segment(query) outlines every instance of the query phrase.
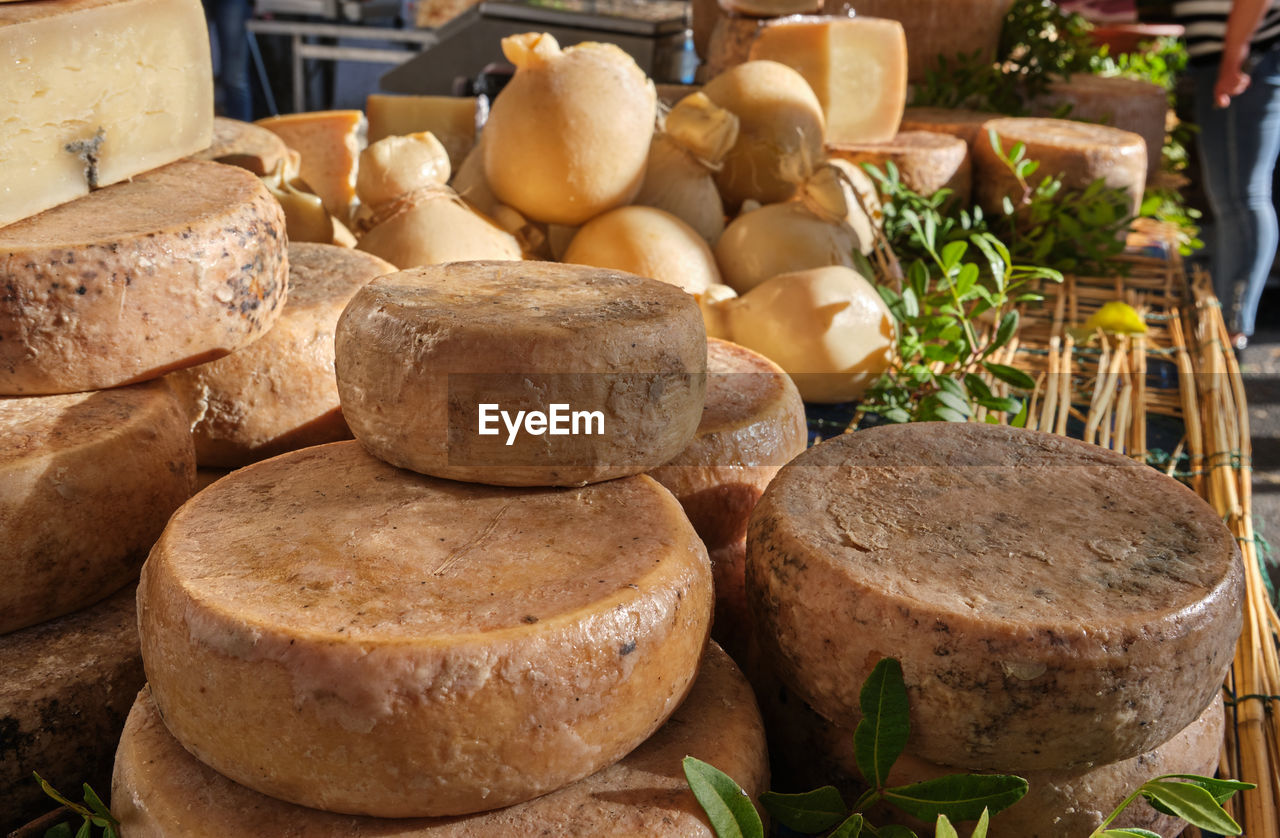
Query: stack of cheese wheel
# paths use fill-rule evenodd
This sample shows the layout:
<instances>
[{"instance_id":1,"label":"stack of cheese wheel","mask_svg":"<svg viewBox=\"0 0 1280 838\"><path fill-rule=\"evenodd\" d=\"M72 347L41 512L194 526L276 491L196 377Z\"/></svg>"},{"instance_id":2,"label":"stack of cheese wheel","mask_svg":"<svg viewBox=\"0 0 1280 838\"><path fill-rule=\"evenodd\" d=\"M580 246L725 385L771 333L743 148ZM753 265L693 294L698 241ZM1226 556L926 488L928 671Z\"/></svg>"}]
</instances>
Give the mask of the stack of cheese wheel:
<instances>
[{"instance_id":1,"label":"stack of cheese wheel","mask_svg":"<svg viewBox=\"0 0 1280 838\"><path fill-rule=\"evenodd\" d=\"M910 698L911 734L897 778L904 781L971 770L1023 775L1032 782L1029 803L993 820L996 833L1051 837L1091 829L1138 784L1159 772L1211 772L1220 744L1218 695L1241 623L1242 568L1235 542L1211 508L1178 482L1110 451L1052 435L988 425L935 423L876 428L830 440L806 452L780 471L756 507L749 528L746 582L757 625L761 667L791 693L788 711L817 714L791 727L811 732L798 737L846 772L853 766L846 748L859 718L859 687L881 657L899 658ZM1134 827L1159 828L1153 810L1130 811ZM807 762L813 754L802 750L791 758Z\"/></svg>"},{"instance_id":2,"label":"stack of cheese wheel","mask_svg":"<svg viewBox=\"0 0 1280 838\"><path fill-rule=\"evenodd\" d=\"M703 411L708 351L697 303L673 285L607 270L527 262L471 263L423 267L379 277L357 291L335 328L336 370L343 411L356 439L302 449L242 468L206 489L174 514L144 567L137 600L147 681L120 746L113 793L126 835L276 835L286 821L318 834L497 835L532 824L564 834L600 834L626 822L646 836L712 834L679 773L685 753L725 761L754 796L767 782L762 728L745 680L722 652L707 647L714 592L707 552L676 498L644 472L688 447ZM722 724L711 723L716 706L730 709Z\"/></svg>"},{"instance_id":3,"label":"stack of cheese wheel","mask_svg":"<svg viewBox=\"0 0 1280 838\"><path fill-rule=\"evenodd\" d=\"M267 333L284 303L286 264L282 211L252 172L185 157L211 145L213 102L203 10L197 0L56 0L0 6L0 84L13 117L0 124L0 254L6 291L0 295L0 539L5 583L0 594L0 728L4 728L0 774L0 831L7 832L51 805L31 776L34 770L68 792L86 780L102 790L129 703L143 682L133 594L140 567L170 516L194 491L195 458L188 420L161 375L227 354Z\"/></svg>"}]
</instances>

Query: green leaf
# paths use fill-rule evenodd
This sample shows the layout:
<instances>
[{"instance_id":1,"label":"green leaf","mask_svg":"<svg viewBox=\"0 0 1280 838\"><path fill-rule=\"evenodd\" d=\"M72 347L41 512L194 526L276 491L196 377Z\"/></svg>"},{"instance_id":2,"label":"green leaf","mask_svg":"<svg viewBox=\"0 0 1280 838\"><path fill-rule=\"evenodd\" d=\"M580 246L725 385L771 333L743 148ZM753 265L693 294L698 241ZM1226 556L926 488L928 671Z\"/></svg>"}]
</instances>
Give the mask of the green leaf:
<instances>
[{"instance_id":1,"label":"green leaf","mask_svg":"<svg viewBox=\"0 0 1280 838\"><path fill-rule=\"evenodd\" d=\"M1211 793L1201 786L1189 782L1153 780L1142 785L1139 791L1154 805L1158 802L1164 810L1185 820L1196 827L1213 831L1223 835L1239 835L1242 829L1223 809Z\"/></svg>"},{"instance_id":2,"label":"green leaf","mask_svg":"<svg viewBox=\"0 0 1280 838\"><path fill-rule=\"evenodd\" d=\"M1098 834L1098 838L1164 838L1157 833L1147 830L1139 828L1120 828L1116 829L1110 829Z\"/></svg>"},{"instance_id":3,"label":"green leaf","mask_svg":"<svg viewBox=\"0 0 1280 838\"><path fill-rule=\"evenodd\" d=\"M1226 780L1192 774L1168 774L1155 779L1178 779L1190 782L1203 788L1209 792L1219 804L1223 804L1233 796L1236 792L1249 790L1256 788L1256 784L1231 780Z\"/></svg>"},{"instance_id":4,"label":"green leaf","mask_svg":"<svg viewBox=\"0 0 1280 838\"><path fill-rule=\"evenodd\" d=\"M953 774L901 787L886 789L884 799L911 815L926 821L933 821L940 813L957 820L977 820L985 808L997 813L1014 804L1024 796L1028 787L1027 780L1011 775L979 775Z\"/></svg>"},{"instance_id":5,"label":"green leaf","mask_svg":"<svg viewBox=\"0 0 1280 838\"><path fill-rule=\"evenodd\" d=\"M85 819L76 834L76 838L91 838L92 830L90 821L86 820Z\"/></svg>"},{"instance_id":6,"label":"green leaf","mask_svg":"<svg viewBox=\"0 0 1280 838\"><path fill-rule=\"evenodd\" d=\"M990 817L990 810L984 809L971 834L970 838L986 838L989 827Z\"/></svg>"},{"instance_id":7,"label":"green leaf","mask_svg":"<svg viewBox=\"0 0 1280 838\"><path fill-rule=\"evenodd\" d=\"M939 815L935 827L935 838L960 838L957 832L945 815Z\"/></svg>"},{"instance_id":8,"label":"green leaf","mask_svg":"<svg viewBox=\"0 0 1280 838\"><path fill-rule=\"evenodd\" d=\"M764 838L763 825L758 813L745 791L730 777L709 764L691 756L686 756L683 761L683 769L695 797L706 813L719 838Z\"/></svg>"},{"instance_id":9,"label":"green leaf","mask_svg":"<svg viewBox=\"0 0 1280 838\"><path fill-rule=\"evenodd\" d=\"M983 367L997 379L1018 388L1026 390L1034 389L1036 383L1027 373L1007 365L990 362L983 362Z\"/></svg>"},{"instance_id":10,"label":"green leaf","mask_svg":"<svg viewBox=\"0 0 1280 838\"><path fill-rule=\"evenodd\" d=\"M910 287L904 289L901 295L902 311L905 318L913 318L918 316L920 312L918 297L914 289Z\"/></svg>"},{"instance_id":11,"label":"green leaf","mask_svg":"<svg viewBox=\"0 0 1280 838\"><path fill-rule=\"evenodd\" d=\"M855 813L851 815L834 830L829 834L828 838L859 838L863 830L865 823L863 816Z\"/></svg>"},{"instance_id":12,"label":"green leaf","mask_svg":"<svg viewBox=\"0 0 1280 838\"><path fill-rule=\"evenodd\" d=\"M62 822L46 830L44 834L43 838L73 838L74 834L70 825L66 822Z\"/></svg>"},{"instance_id":13,"label":"green leaf","mask_svg":"<svg viewBox=\"0 0 1280 838\"><path fill-rule=\"evenodd\" d=\"M990 397L977 400L979 404L989 410L1007 413L1015 413L1021 410L1024 404L1022 400L1011 397L1004 397L992 396Z\"/></svg>"},{"instance_id":14,"label":"green leaf","mask_svg":"<svg viewBox=\"0 0 1280 838\"><path fill-rule=\"evenodd\" d=\"M967 393L959 381L943 375L936 380L940 390L950 393L963 400L967 398Z\"/></svg>"},{"instance_id":15,"label":"green leaf","mask_svg":"<svg viewBox=\"0 0 1280 838\"><path fill-rule=\"evenodd\" d=\"M848 815L849 810L838 790L831 786L825 786L808 792L797 794L786 794L767 792L761 795L760 801L772 818L790 829L805 834L816 834L832 827Z\"/></svg>"},{"instance_id":16,"label":"green leaf","mask_svg":"<svg viewBox=\"0 0 1280 838\"><path fill-rule=\"evenodd\" d=\"M966 398L946 390L941 390L936 394L940 403L967 418L972 415L972 407Z\"/></svg>"},{"instance_id":17,"label":"green leaf","mask_svg":"<svg viewBox=\"0 0 1280 838\"><path fill-rule=\"evenodd\" d=\"M113 823L118 823L109 810L102 802L99 797L89 784L83 784L84 799L93 810L95 812Z\"/></svg>"},{"instance_id":18,"label":"green leaf","mask_svg":"<svg viewBox=\"0 0 1280 838\"><path fill-rule=\"evenodd\" d=\"M980 403L985 399L991 399L993 395L989 387L981 377L973 373L969 373L964 375L964 386L969 395Z\"/></svg>"},{"instance_id":19,"label":"green leaf","mask_svg":"<svg viewBox=\"0 0 1280 838\"><path fill-rule=\"evenodd\" d=\"M74 810L80 813L86 811L84 807L69 800L61 794L54 788L36 772L32 771L33 775L44 792L48 796L57 802Z\"/></svg>"},{"instance_id":20,"label":"green leaf","mask_svg":"<svg viewBox=\"0 0 1280 838\"><path fill-rule=\"evenodd\" d=\"M874 788L884 788L890 768L904 750L909 733L908 698L900 663L894 658L884 658L879 661L864 683L860 693L860 707L863 717L855 728L854 738L856 762L866 781Z\"/></svg>"},{"instance_id":21,"label":"green leaf","mask_svg":"<svg viewBox=\"0 0 1280 838\"><path fill-rule=\"evenodd\" d=\"M993 341L984 351L982 357L987 357L995 350L1007 344L1019 327L1019 314L1015 311L1009 311L1002 318Z\"/></svg>"},{"instance_id":22,"label":"green leaf","mask_svg":"<svg viewBox=\"0 0 1280 838\"><path fill-rule=\"evenodd\" d=\"M960 263L967 249L967 243L960 241L954 241L945 245L941 251L941 259L944 272L950 274L953 268Z\"/></svg>"}]
</instances>

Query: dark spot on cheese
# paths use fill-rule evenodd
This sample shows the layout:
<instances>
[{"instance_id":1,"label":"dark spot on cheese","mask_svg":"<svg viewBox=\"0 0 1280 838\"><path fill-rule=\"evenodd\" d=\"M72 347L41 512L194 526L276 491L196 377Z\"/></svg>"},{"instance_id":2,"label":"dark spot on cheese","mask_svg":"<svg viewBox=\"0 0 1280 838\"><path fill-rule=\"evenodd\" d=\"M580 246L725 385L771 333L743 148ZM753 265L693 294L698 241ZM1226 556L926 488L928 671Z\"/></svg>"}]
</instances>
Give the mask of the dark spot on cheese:
<instances>
[{"instance_id":1,"label":"dark spot on cheese","mask_svg":"<svg viewBox=\"0 0 1280 838\"><path fill-rule=\"evenodd\" d=\"M533 624L538 622L538 617L531 615L527 615L523 618L523 622L529 624Z\"/></svg>"},{"instance_id":2,"label":"dark spot on cheese","mask_svg":"<svg viewBox=\"0 0 1280 838\"><path fill-rule=\"evenodd\" d=\"M624 656L628 655L634 651L637 647L636 640L630 640L623 644L620 649L620 654Z\"/></svg>"},{"instance_id":3,"label":"dark spot on cheese","mask_svg":"<svg viewBox=\"0 0 1280 838\"><path fill-rule=\"evenodd\" d=\"M87 288L83 285L81 285L76 288L76 293L82 296L87 293Z\"/></svg>"}]
</instances>

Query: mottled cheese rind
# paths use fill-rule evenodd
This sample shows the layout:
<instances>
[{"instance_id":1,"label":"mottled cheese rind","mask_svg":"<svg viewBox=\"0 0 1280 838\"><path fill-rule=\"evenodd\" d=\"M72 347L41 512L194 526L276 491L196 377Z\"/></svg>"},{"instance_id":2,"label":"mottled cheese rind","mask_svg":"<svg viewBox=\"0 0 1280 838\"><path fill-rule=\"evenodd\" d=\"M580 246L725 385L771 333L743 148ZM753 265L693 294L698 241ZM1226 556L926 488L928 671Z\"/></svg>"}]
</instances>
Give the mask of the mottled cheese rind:
<instances>
[{"instance_id":1,"label":"mottled cheese rind","mask_svg":"<svg viewBox=\"0 0 1280 838\"><path fill-rule=\"evenodd\" d=\"M359 291L340 319L336 336L336 370L344 415L354 434L373 454L395 465L446 478L506 485L574 485L643 472L671 459L694 437L705 398L706 339L696 300L672 285L612 270L541 262L470 262L424 267L379 278ZM570 413L595 413L564 434L509 432L498 412L539 411L549 415L557 403ZM492 434L481 434L481 404L489 405L487 428Z\"/></svg>"},{"instance_id":2,"label":"mottled cheese rind","mask_svg":"<svg viewBox=\"0 0 1280 838\"><path fill-rule=\"evenodd\" d=\"M0 399L0 541L5 547L0 553L0 634L44 622L90 605L135 580L148 551L164 527L169 515L194 493L195 456L185 416L169 389L160 381L103 391L69 395Z\"/></svg>"},{"instance_id":3,"label":"mottled cheese rind","mask_svg":"<svg viewBox=\"0 0 1280 838\"><path fill-rule=\"evenodd\" d=\"M1032 103L1033 116L1052 116L1064 108L1069 108L1066 115L1069 119L1100 123L1140 135L1146 143L1148 180L1160 171L1169 105L1168 93L1159 85L1133 78L1100 76L1090 73L1079 73L1051 83L1047 91Z\"/></svg>"},{"instance_id":4,"label":"mottled cheese rind","mask_svg":"<svg viewBox=\"0 0 1280 838\"><path fill-rule=\"evenodd\" d=\"M64 393L106 388L158 377L168 371L219 357L261 336L271 327L285 299L287 270L284 212L259 179L246 170L210 162L186 160L153 170L0 230L0 272L7 280L0 297L0 395L25 395Z\"/></svg>"},{"instance_id":5,"label":"mottled cheese rind","mask_svg":"<svg viewBox=\"0 0 1280 838\"><path fill-rule=\"evenodd\" d=\"M85 195L91 191L84 160L66 145L92 141L100 129L103 137L97 149L96 184L104 187L176 160L210 145L214 107L209 42L202 5L194 0L47 0L37 3L0 4L0 169L0 227Z\"/></svg>"},{"instance_id":6,"label":"mottled cheese rind","mask_svg":"<svg viewBox=\"0 0 1280 838\"><path fill-rule=\"evenodd\" d=\"M207 488L174 515L143 570L138 599L143 655L153 696L171 732L193 755L225 776L269 796L328 811L389 817L457 815L509 805L552 791L615 762L651 735L685 698L707 640L713 593L707 553L671 494L645 475L570 490L501 488L434 479L383 464L352 441L305 449L242 468Z\"/></svg>"},{"instance_id":7,"label":"mottled cheese rind","mask_svg":"<svg viewBox=\"0 0 1280 838\"><path fill-rule=\"evenodd\" d=\"M289 158L290 149L278 135L258 125L224 117L214 117L212 141L208 147L191 155L195 159L205 160L239 166L248 170L259 176L267 175Z\"/></svg>"},{"instance_id":8,"label":"mottled cheese rind","mask_svg":"<svg viewBox=\"0 0 1280 838\"><path fill-rule=\"evenodd\" d=\"M1032 188L1046 177L1057 176L1065 189L1082 191L1099 178L1108 186L1129 192L1131 212L1136 215L1142 200L1147 173L1147 145L1140 135L1108 126L1061 119L1008 117L995 119L983 124L983 134L994 130L1005 153L1016 143L1024 144L1026 159L1039 162L1039 167L1027 182ZM988 141L973 146L974 200L988 213L1000 214L1003 199L1008 196L1017 206L1025 190L1007 164Z\"/></svg>"},{"instance_id":9,"label":"mottled cheese rind","mask_svg":"<svg viewBox=\"0 0 1280 838\"><path fill-rule=\"evenodd\" d=\"M360 288L376 277L396 271L394 266L370 254L331 245L298 242L289 245L289 295L281 315L265 336L223 358L172 373L166 377L190 417L198 464L202 467L234 468L297 448L352 438L341 413L334 367L334 333L341 311Z\"/></svg>"},{"instance_id":10,"label":"mottled cheese rind","mask_svg":"<svg viewBox=\"0 0 1280 838\"><path fill-rule=\"evenodd\" d=\"M334 217L345 223L349 220L354 209L356 179L359 156L366 143L367 123L363 112L356 110L333 110L289 114L261 119L254 123L275 133L291 148L299 152L301 159L299 173L302 180L322 199L325 209Z\"/></svg>"},{"instance_id":11,"label":"mottled cheese rind","mask_svg":"<svg viewBox=\"0 0 1280 838\"><path fill-rule=\"evenodd\" d=\"M100 793L109 787L113 754L134 697L145 680L138 642L134 589L131 585L92 607L58 619L0 636L0 741L0 831L7 833L55 806L31 777L36 770L56 788L69 792L87 781Z\"/></svg>"},{"instance_id":12,"label":"mottled cheese rind","mask_svg":"<svg viewBox=\"0 0 1280 838\"><path fill-rule=\"evenodd\" d=\"M779 472L754 510L748 532L747 591L768 659L805 700L827 718L847 728L857 724L859 687L880 657L899 657L912 703L912 752L937 763L979 769L1032 770L1111 762L1133 757L1165 741L1192 721L1221 686L1241 625L1242 569L1235 541L1209 506L1173 479L1104 449L1048 434L977 424L932 423L876 428L836 438L810 449Z\"/></svg>"},{"instance_id":13,"label":"mottled cheese rind","mask_svg":"<svg viewBox=\"0 0 1280 838\"><path fill-rule=\"evenodd\" d=\"M868 143L892 141L898 130L906 100L908 52L903 27L898 21L860 13L855 17L791 17L768 22L750 45L750 60L775 60L797 70L811 86L824 110L826 143Z\"/></svg>"},{"instance_id":14,"label":"mottled cheese rind","mask_svg":"<svg viewBox=\"0 0 1280 838\"><path fill-rule=\"evenodd\" d=\"M904 112L900 130L904 132L911 131L924 131L950 135L964 140L969 147L971 155L977 143L990 143L983 126L992 119L1000 117L1000 113L962 109L927 107L907 107Z\"/></svg>"},{"instance_id":15,"label":"mottled cheese rind","mask_svg":"<svg viewBox=\"0 0 1280 838\"><path fill-rule=\"evenodd\" d=\"M930 196L944 188L951 190L955 201L962 207L969 206L972 184L972 169L968 144L958 137L930 131L900 131L891 141L880 143L827 143L828 157L844 160L859 166L869 164L887 172L886 164L891 162L897 168L902 184L921 195Z\"/></svg>"}]
</instances>

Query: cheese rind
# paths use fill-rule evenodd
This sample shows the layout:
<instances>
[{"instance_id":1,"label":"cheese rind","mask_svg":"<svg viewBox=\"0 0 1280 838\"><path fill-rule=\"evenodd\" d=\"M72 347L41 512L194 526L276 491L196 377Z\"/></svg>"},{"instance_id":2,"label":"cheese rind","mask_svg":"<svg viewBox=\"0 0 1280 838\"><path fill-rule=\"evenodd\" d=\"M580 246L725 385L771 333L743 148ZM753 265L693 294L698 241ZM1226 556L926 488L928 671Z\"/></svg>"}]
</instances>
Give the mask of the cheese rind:
<instances>
[{"instance_id":1,"label":"cheese rind","mask_svg":"<svg viewBox=\"0 0 1280 838\"><path fill-rule=\"evenodd\" d=\"M1169 105L1168 95L1163 88L1150 82L1124 77L1104 77L1089 73L1076 73L1066 79L1052 82L1047 91L1032 103L1033 115L1050 116L1065 106L1071 108L1067 114L1068 119L1100 123L1140 135L1145 142L1147 155L1147 178L1152 178L1160 171Z\"/></svg>"},{"instance_id":2,"label":"cheese rind","mask_svg":"<svg viewBox=\"0 0 1280 838\"><path fill-rule=\"evenodd\" d=\"M355 206L355 190L359 155L366 143L367 123L363 112L356 110L333 110L289 114L256 120L256 124L275 133L291 148L301 155L300 176L322 200L325 210L345 224L350 220Z\"/></svg>"},{"instance_id":3,"label":"cheese rind","mask_svg":"<svg viewBox=\"0 0 1280 838\"><path fill-rule=\"evenodd\" d=\"M911 751L931 761L965 768L1044 769L1127 760L1167 740L1193 720L1220 688L1241 626L1242 569L1235 541L1212 509L1177 481L1111 451L1048 434L980 424L929 423L876 428L835 438L810 449L778 473L753 513L748 536L747 590L769 657L787 682L824 717L850 729L858 722L859 687L880 657L899 657L912 702Z\"/></svg>"},{"instance_id":4,"label":"cheese rind","mask_svg":"<svg viewBox=\"0 0 1280 838\"><path fill-rule=\"evenodd\" d=\"M861 14L855 17L794 17L772 21L763 27L750 46L750 60L773 60L796 69L809 83L822 106L825 118L825 139L828 144L889 142L897 133L905 105L907 81L907 42L900 22Z\"/></svg>"},{"instance_id":5,"label":"cheese rind","mask_svg":"<svg viewBox=\"0 0 1280 838\"><path fill-rule=\"evenodd\" d=\"M7 276L8 292L0 295L0 395L23 395L64 393L107 388L161 376L171 369L193 365L228 353L266 333L278 315L286 293L285 221L282 210L256 176L242 169L209 162L187 160L156 169L0 230L0 274Z\"/></svg>"},{"instance_id":6,"label":"cheese rind","mask_svg":"<svg viewBox=\"0 0 1280 838\"><path fill-rule=\"evenodd\" d=\"M105 600L85 610L2 636L0 640L0 757L0 830L7 832L54 807L31 775L36 770L57 789L68 790L88 781L97 790L106 790L111 773L112 757L133 698L145 679L138 642L134 588L130 585Z\"/></svg>"},{"instance_id":7,"label":"cheese rind","mask_svg":"<svg viewBox=\"0 0 1280 838\"><path fill-rule=\"evenodd\" d=\"M289 297L279 318L265 336L223 358L169 374L167 379L189 415L200 467L234 468L293 449L352 438L341 413L334 367L333 337L339 314L360 287L378 276L394 272L396 268L375 256L337 246L308 243L289 244Z\"/></svg>"},{"instance_id":8,"label":"cheese rind","mask_svg":"<svg viewBox=\"0 0 1280 838\"><path fill-rule=\"evenodd\" d=\"M287 160L291 150L277 134L254 124L224 117L214 117L212 141L208 147L191 155L195 159L204 160L239 166L248 170L261 177L267 175Z\"/></svg>"},{"instance_id":9,"label":"cheese rind","mask_svg":"<svg viewBox=\"0 0 1280 838\"><path fill-rule=\"evenodd\" d=\"M506 485L574 485L643 472L674 457L695 434L705 397L706 345L701 313L694 298L669 284L606 269L538 262L467 262L421 268L383 277L362 288L344 312L336 333L336 369L343 412L355 436L377 456L393 464L436 476ZM550 415L555 404L562 405L562 433L522 425L519 412ZM499 411L524 430L511 433Z\"/></svg>"},{"instance_id":10,"label":"cheese rind","mask_svg":"<svg viewBox=\"0 0 1280 838\"><path fill-rule=\"evenodd\" d=\"M57 396L0 399L0 544L0 574L7 580L0 588L0 634L40 623L88 606L133 581L170 514L194 492L195 454L183 411L166 385L155 382L105 391Z\"/></svg>"},{"instance_id":11,"label":"cheese rind","mask_svg":"<svg viewBox=\"0 0 1280 838\"><path fill-rule=\"evenodd\" d=\"M300 450L241 469L210 486L175 514L144 568L138 596L141 645L153 696L172 734L200 760L228 778L273 797L329 811L390 817L455 815L497 808L552 791L617 761L655 731L686 695L706 643L713 598L707 553L672 495L645 475L572 490L510 489L438 480L389 466L367 454L355 441ZM261 522L276 522L265 538Z\"/></svg>"},{"instance_id":12,"label":"cheese rind","mask_svg":"<svg viewBox=\"0 0 1280 838\"><path fill-rule=\"evenodd\" d=\"M214 108L209 43L202 5L194 0L49 0L37 3L0 4L0 227L90 193L86 161L67 145L92 142L100 130L103 138L96 149L95 186L108 186L203 149L210 144Z\"/></svg>"},{"instance_id":13,"label":"cheese rind","mask_svg":"<svg viewBox=\"0 0 1280 838\"><path fill-rule=\"evenodd\" d=\"M920 195L929 196L944 188L952 190L955 201L964 208L969 205L972 182L972 170L968 145L957 137L926 131L901 131L890 141L882 143L853 144L827 143L828 156L858 165L869 164L887 172L886 164L892 162L897 169L902 183Z\"/></svg>"},{"instance_id":14,"label":"cheese rind","mask_svg":"<svg viewBox=\"0 0 1280 838\"><path fill-rule=\"evenodd\" d=\"M113 809L127 835L137 838L183 835L198 838L232 835L248 838L286 835L299 828L314 838L472 838L500 835L537 835L588 838L605 834L653 838L713 838L714 832L689 789L681 769L682 758L689 754L717 766L736 780L753 799L766 789L768 777L763 730L749 685L727 655L711 643L689 695L665 725L621 761L567 787L526 803L460 818L391 821L342 816L305 809L260 795L221 777L186 753L166 730L146 689L139 695L120 743L113 787Z\"/></svg>"},{"instance_id":15,"label":"cheese rind","mask_svg":"<svg viewBox=\"0 0 1280 838\"><path fill-rule=\"evenodd\" d=\"M924 131L950 135L965 141L972 155L977 144L990 142L984 126L987 122L1002 115L994 112L961 109L926 107L907 107L904 112L900 130L904 132L911 131Z\"/></svg>"}]
</instances>

